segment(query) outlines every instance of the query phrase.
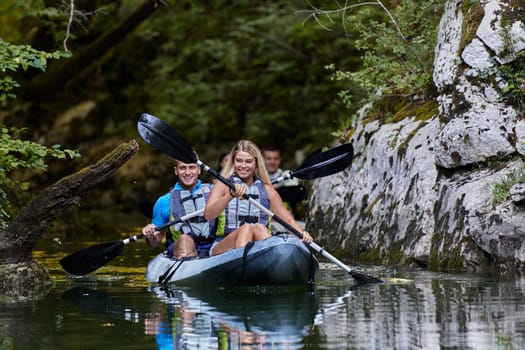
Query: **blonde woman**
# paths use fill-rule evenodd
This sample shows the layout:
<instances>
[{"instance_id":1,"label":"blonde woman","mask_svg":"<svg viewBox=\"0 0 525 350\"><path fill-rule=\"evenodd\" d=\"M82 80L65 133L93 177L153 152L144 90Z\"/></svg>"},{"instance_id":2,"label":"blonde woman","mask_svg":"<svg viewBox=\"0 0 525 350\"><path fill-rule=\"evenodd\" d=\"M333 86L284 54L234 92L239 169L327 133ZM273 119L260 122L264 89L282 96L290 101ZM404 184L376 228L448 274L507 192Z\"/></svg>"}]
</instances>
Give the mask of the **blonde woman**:
<instances>
[{"instance_id":1,"label":"blonde woman","mask_svg":"<svg viewBox=\"0 0 525 350\"><path fill-rule=\"evenodd\" d=\"M274 213L295 229L303 234L303 241L307 243L312 242L312 237L298 225L291 214L285 207L279 195L272 185L260 150L252 141L241 140L234 146L229 155L226 164L222 170L221 175L230 180L236 186L234 191L221 182L217 182L213 187L206 205L204 215L207 220L215 219L224 211L224 222L219 224L219 230L223 230L224 238L216 243L212 248L211 255L220 254L232 249L244 246L249 242L261 240L270 237L270 218L252 202L241 198L246 194Z\"/></svg>"}]
</instances>

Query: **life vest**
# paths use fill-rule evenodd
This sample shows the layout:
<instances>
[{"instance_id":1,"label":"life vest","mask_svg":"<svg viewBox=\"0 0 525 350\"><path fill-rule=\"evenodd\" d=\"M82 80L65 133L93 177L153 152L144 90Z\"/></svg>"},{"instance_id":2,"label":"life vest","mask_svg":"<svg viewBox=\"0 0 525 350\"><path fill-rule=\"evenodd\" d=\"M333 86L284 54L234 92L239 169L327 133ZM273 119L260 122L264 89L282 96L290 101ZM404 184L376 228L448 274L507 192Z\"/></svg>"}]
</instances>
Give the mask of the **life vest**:
<instances>
[{"instance_id":1,"label":"life vest","mask_svg":"<svg viewBox=\"0 0 525 350\"><path fill-rule=\"evenodd\" d=\"M208 200L212 186L209 184L201 184L192 191L178 188L174 188L170 193L170 220L178 220L183 216L196 211L205 207L206 201ZM191 218L189 220L175 224L170 227L171 237L175 242L182 234L188 234L195 240L196 244L212 243L215 240L216 220L205 220L203 213L202 215Z\"/></svg>"},{"instance_id":2,"label":"life vest","mask_svg":"<svg viewBox=\"0 0 525 350\"><path fill-rule=\"evenodd\" d=\"M224 210L224 235L228 234L246 223L254 224L259 223L269 227L270 223L270 218L266 213L262 211L254 204L247 200L232 199ZM253 185L247 188L246 194L250 197L262 204L263 207L270 208L270 201L265 186L264 182L259 179L255 179ZM231 182L243 184L242 180L235 176L232 176Z\"/></svg>"},{"instance_id":3,"label":"life vest","mask_svg":"<svg viewBox=\"0 0 525 350\"><path fill-rule=\"evenodd\" d=\"M278 168L274 173L270 174L269 173L269 178L272 183L284 174L283 170L280 168ZM274 186L276 185L275 183Z\"/></svg>"}]
</instances>

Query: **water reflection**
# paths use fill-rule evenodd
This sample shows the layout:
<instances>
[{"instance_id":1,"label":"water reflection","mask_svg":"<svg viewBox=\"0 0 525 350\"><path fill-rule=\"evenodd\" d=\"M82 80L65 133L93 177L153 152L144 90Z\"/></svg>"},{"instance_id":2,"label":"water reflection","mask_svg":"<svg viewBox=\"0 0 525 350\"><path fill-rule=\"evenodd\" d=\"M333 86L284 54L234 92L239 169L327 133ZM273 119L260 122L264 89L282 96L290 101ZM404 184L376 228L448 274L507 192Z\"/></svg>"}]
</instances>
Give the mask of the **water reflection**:
<instances>
[{"instance_id":1,"label":"water reflection","mask_svg":"<svg viewBox=\"0 0 525 350\"><path fill-rule=\"evenodd\" d=\"M516 280L503 280L473 276L441 274L426 272L407 272L405 276L413 277L409 283L391 283L354 288L332 301L321 298L321 307L315 322L318 334L324 338L326 342L336 348L342 344L347 344L351 348L355 347L369 349L525 349L525 312L523 279Z\"/></svg>"},{"instance_id":2,"label":"water reflection","mask_svg":"<svg viewBox=\"0 0 525 350\"><path fill-rule=\"evenodd\" d=\"M460 276L425 272L413 273L409 282L359 286L353 285L338 272L327 270L318 285L312 290L299 289L257 288L232 289L166 288L151 286L147 288L148 303L137 303L134 297L103 291L76 287L65 292L62 298L77 307L87 319L103 313L112 317L100 317L107 324L117 323L115 319L123 320L141 327L145 336L149 336L158 349L297 349L301 348L362 349L522 349L525 345L525 323L524 280L508 281L472 276Z\"/></svg>"},{"instance_id":3,"label":"water reflection","mask_svg":"<svg viewBox=\"0 0 525 350\"><path fill-rule=\"evenodd\" d=\"M266 289L262 288L227 290L172 289L152 288L151 290L173 310L177 310L179 314L173 320L184 325L183 329L194 329L189 332L189 337L180 337L177 341L177 345L191 345L194 338L202 340L210 337L209 345L214 344L220 344L223 349L250 348L294 349L301 347L301 341L309 332L318 308L318 299L314 293L302 288L298 290L286 289ZM204 325L207 327L194 327L190 325Z\"/></svg>"},{"instance_id":4,"label":"water reflection","mask_svg":"<svg viewBox=\"0 0 525 350\"><path fill-rule=\"evenodd\" d=\"M50 294L40 300L19 302L0 300L0 349L156 349L166 347L173 349L253 349L504 349L525 349L525 278L503 279L479 276L436 273L423 270L398 270L368 267L355 269L385 279L387 283L355 287L353 278L331 263L322 263L313 290L259 289L238 290L157 288L144 281L144 267L149 259L146 246L136 245L126 250L123 255L94 274L80 278L69 277L59 268L58 259L65 253L49 250L37 255L52 274L53 288ZM399 277L409 281L397 280L388 277Z\"/></svg>"},{"instance_id":5,"label":"water reflection","mask_svg":"<svg viewBox=\"0 0 525 350\"><path fill-rule=\"evenodd\" d=\"M158 349L298 349L303 346L302 341L309 333L318 309L318 299L314 293L303 288L297 289L274 289L260 288L223 290L219 289L184 289L157 287L151 287L147 290L162 303L152 303L149 309L140 311L122 303L119 299L110 293L76 287L66 291L63 296L65 300L75 305L86 315L105 313L135 323L143 323L145 335L154 335Z\"/></svg>"},{"instance_id":6,"label":"water reflection","mask_svg":"<svg viewBox=\"0 0 525 350\"><path fill-rule=\"evenodd\" d=\"M141 316L142 312L140 309L134 309L125 303L125 299L121 296L115 295L109 292L99 291L92 289L77 286L67 290L63 293L62 297L65 301L75 305L84 316L88 316L91 315L95 317L100 314L104 314L115 317L117 319L128 321L135 323L140 323L142 318Z\"/></svg>"}]
</instances>

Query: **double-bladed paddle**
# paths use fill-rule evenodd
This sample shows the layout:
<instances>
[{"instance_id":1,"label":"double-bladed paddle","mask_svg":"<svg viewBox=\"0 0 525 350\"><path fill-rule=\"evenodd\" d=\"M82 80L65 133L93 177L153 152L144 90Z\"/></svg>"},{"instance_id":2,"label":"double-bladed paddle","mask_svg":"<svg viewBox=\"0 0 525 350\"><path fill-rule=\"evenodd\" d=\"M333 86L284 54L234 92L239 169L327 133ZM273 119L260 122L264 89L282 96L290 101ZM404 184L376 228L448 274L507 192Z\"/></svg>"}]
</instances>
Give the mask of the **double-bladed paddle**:
<instances>
[{"instance_id":1,"label":"double-bladed paddle","mask_svg":"<svg viewBox=\"0 0 525 350\"><path fill-rule=\"evenodd\" d=\"M319 178L337 173L345 169L351 165L353 157L353 148L351 143L347 143L335 147L322 152L316 153L309 157L295 170L291 171L284 175L272 181L272 185L294 177L303 180Z\"/></svg>"},{"instance_id":2,"label":"double-bladed paddle","mask_svg":"<svg viewBox=\"0 0 525 350\"><path fill-rule=\"evenodd\" d=\"M198 159L190 144L173 129L168 125L154 116L143 112L138 121L138 131L141 137L149 144L173 158L185 163L196 163L204 170L233 190L235 189L233 183L226 179L213 169ZM314 242L310 242L309 246L323 256L336 264L348 273L360 283L377 283L383 281L377 278L359 273L347 266ZM298 237L302 239L303 235L285 221L266 208L257 201L245 194L244 198L253 204Z\"/></svg>"},{"instance_id":3,"label":"double-bladed paddle","mask_svg":"<svg viewBox=\"0 0 525 350\"><path fill-rule=\"evenodd\" d=\"M74 275L84 275L94 271L108 263L116 257L121 254L124 246L137 240L145 237L143 233L131 236L123 240L99 244L82 249L67 256L61 259L60 263L67 272ZM203 214L204 208L181 217L180 220L174 220L155 228L161 230L177 223L188 220L196 216Z\"/></svg>"}]
</instances>

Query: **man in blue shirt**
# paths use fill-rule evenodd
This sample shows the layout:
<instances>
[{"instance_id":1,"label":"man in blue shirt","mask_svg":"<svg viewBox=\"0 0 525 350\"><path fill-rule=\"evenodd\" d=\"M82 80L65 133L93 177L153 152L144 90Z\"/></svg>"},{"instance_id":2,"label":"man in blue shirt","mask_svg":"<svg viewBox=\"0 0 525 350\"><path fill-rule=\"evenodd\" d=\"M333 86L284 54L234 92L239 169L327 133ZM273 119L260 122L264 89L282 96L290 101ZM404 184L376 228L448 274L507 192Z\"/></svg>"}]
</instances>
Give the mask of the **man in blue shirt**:
<instances>
[{"instance_id":1,"label":"man in blue shirt","mask_svg":"<svg viewBox=\"0 0 525 350\"><path fill-rule=\"evenodd\" d=\"M201 182L198 178L201 172L200 167L195 163L184 163L176 160L175 171L178 181L170 192L158 198L153 209L152 222L144 227L142 231L149 245L154 247L159 245L166 229L158 231L156 227L176 219L178 222L170 227L166 235L166 244L168 248L168 254L176 259L193 258L199 256L205 256L209 254L209 249L215 240L216 226L216 220L205 220L203 210L213 185ZM180 221L182 216L200 211L197 215L185 221Z\"/></svg>"}]
</instances>

